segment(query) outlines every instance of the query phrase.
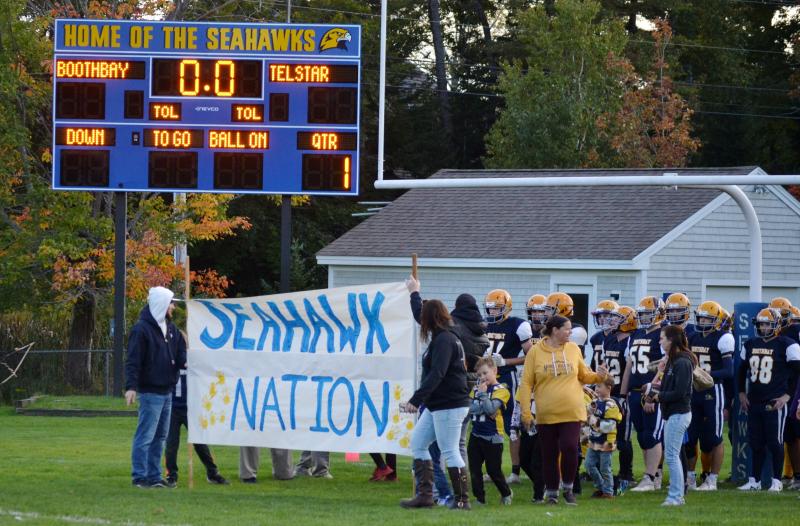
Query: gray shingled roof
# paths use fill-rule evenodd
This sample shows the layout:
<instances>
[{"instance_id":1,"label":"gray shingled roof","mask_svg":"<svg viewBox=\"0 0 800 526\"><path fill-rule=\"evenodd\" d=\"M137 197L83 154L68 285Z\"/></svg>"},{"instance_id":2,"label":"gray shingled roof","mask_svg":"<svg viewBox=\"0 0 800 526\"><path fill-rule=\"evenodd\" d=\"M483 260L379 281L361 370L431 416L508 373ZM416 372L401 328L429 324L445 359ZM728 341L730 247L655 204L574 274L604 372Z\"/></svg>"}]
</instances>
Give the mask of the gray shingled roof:
<instances>
[{"instance_id":1,"label":"gray shingled roof","mask_svg":"<svg viewBox=\"0 0 800 526\"><path fill-rule=\"evenodd\" d=\"M385 257L403 257L415 252L426 258L553 259L587 259L630 260L719 195L717 190L681 189L638 187L553 187L422 189L411 190L321 250L318 256ZM757 167L733 167L735 168L595 170L441 170L431 178L475 178L557 176L660 175L668 171L694 175L748 174Z\"/></svg>"}]
</instances>

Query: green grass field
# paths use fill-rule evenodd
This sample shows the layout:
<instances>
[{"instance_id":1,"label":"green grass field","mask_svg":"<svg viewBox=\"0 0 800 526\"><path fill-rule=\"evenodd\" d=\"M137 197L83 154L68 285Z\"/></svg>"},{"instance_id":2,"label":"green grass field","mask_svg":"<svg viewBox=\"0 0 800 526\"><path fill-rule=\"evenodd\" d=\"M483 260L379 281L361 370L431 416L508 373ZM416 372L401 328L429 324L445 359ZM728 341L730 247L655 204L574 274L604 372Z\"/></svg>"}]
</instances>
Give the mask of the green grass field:
<instances>
[{"instance_id":1,"label":"green grass field","mask_svg":"<svg viewBox=\"0 0 800 526\"><path fill-rule=\"evenodd\" d=\"M536 506L530 503L530 482L514 487L515 501L511 507L500 507L494 486L488 487L488 505L468 513L440 509L407 511L398 507L398 501L411 493L409 459L402 458L400 483L367 483L374 466L366 454L358 464L346 464L342 454L332 455L333 480L309 479L274 481L270 477L269 453L263 454L262 475L256 485L244 485L237 480L238 448L211 447L223 474L233 481L229 487L212 486L205 482L202 466L195 456L195 488L186 488L186 449L180 449L181 480L178 489L140 489L130 486L130 444L135 425L135 418L68 418L17 416L8 406L0 409L0 524L94 524L123 525L188 524L197 525L250 524L332 525L341 524L402 525L447 524L648 524L798 524L800 501L797 492L740 494L729 486L714 494L691 493L684 508L660 508L666 490L648 494L627 494L610 502L596 502L583 495L577 508ZM641 475L641 458L636 452L636 473ZM93 407L103 407L103 402L92 402Z\"/></svg>"}]
</instances>

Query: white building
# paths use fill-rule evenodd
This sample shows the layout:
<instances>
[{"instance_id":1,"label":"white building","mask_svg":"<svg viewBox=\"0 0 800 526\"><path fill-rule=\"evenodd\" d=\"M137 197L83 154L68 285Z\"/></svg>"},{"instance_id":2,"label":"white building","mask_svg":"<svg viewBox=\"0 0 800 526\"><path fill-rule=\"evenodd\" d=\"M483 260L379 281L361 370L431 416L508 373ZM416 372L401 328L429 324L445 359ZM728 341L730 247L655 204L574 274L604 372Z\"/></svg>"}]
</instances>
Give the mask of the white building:
<instances>
[{"instance_id":1,"label":"white building","mask_svg":"<svg viewBox=\"0 0 800 526\"><path fill-rule=\"evenodd\" d=\"M439 298L451 307L458 293L471 292L481 304L484 294L494 288L506 288L514 299L514 314L524 318L524 305L531 294L568 291L576 301L576 318L588 322L588 312L600 299L613 298L632 307L643 296L679 291L686 293L694 306L707 299L715 299L731 310L735 301L748 301L749 237L741 209L728 195L715 190L609 186L600 187L413 189L317 253L317 263L328 266L328 285L332 287L403 280L410 272L410 255L417 252L424 297ZM743 187L759 216L763 242L764 300L781 295L800 305L800 203L781 186ZM442 170L433 178L638 175L661 175L665 170L632 169L628 170ZM765 174L757 167L679 169L679 173L689 175L742 174Z\"/></svg>"}]
</instances>

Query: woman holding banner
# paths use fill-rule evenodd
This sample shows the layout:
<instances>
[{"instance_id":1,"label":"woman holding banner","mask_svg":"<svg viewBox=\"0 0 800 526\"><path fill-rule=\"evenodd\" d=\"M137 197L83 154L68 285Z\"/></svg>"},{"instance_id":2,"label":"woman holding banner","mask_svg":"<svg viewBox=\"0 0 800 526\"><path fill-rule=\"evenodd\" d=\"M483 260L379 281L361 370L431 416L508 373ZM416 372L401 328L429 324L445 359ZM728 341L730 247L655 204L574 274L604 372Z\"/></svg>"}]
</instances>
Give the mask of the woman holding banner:
<instances>
[{"instance_id":1,"label":"woman holding banner","mask_svg":"<svg viewBox=\"0 0 800 526\"><path fill-rule=\"evenodd\" d=\"M426 410L422 412L411 437L414 472L418 487L418 493L414 498L401 501L401 507L408 508L432 507L433 465L429 447L436 440L445 460L454 491L454 500L450 507L454 509L470 509L465 461L458 450L462 424L467 415L470 402L467 387L467 375L464 351L459 339L452 331L452 319L443 303L438 300L428 300L422 306L420 318L420 337L423 342L429 341L429 345L422 358L422 380L420 386L408 402L401 404L401 410L414 413L423 403ZM408 285L411 294L412 310L417 309L422 301L418 293L418 281L411 279Z\"/></svg>"}]
</instances>

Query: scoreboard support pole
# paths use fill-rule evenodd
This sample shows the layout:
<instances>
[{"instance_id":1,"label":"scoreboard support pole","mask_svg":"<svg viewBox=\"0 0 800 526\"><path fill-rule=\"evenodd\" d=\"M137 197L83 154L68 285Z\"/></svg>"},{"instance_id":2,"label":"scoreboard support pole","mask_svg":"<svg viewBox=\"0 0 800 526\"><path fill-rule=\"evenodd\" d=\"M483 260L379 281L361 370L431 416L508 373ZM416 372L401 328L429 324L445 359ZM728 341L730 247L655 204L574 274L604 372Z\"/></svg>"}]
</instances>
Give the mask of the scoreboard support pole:
<instances>
[{"instance_id":1,"label":"scoreboard support pole","mask_svg":"<svg viewBox=\"0 0 800 526\"><path fill-rule=\"evenodd\" d=\"M114 265L114 339L113 343L114 381L113 393L116 397L122 395L124 389L123 370L123 360L125 325L126 253L127 192L114 192L114 242L115 246Z\"/></svg>"},{"instance_id":2,"label":"scoreboard support pole","mask_svg":"<svg viewBox=\"0 0 800 526\"><path fill-rule=\"evenodd\" d=\"M281 224L280 247L281 254L280 261L280 292L285 293L290 292L291 258L292 217L291 200L291 195L283 194L281 200Z\"/></svg>"}]
</instances>

